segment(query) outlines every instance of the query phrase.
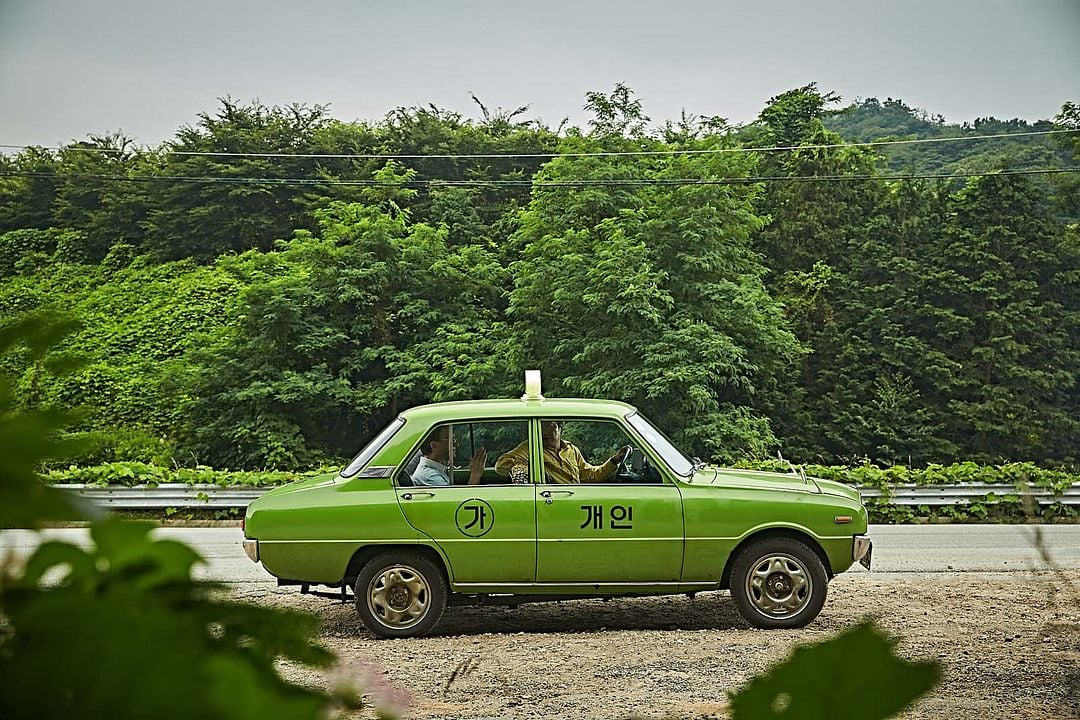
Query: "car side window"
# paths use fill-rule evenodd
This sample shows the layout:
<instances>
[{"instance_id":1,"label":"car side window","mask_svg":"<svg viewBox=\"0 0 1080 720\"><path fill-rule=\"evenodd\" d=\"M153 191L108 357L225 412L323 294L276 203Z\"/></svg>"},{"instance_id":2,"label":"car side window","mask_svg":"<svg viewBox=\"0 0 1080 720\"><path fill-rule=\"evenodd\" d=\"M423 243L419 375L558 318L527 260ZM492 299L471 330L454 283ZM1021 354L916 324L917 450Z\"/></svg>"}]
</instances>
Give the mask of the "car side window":
<instances>
[{"instance_id":1,"label":"car side window","mask_svg":"<svg viewBox=\"0 0 1080 720\"><path fill-rule=\"evenodd\" d=\"M421 486L430 487L483 484L488 485L526 483L530 481L530 457L528 441L528 425L526 421L466 421L438 425L431 429L397 474L398 486ZM501 473L495 468L496 460L504 456L515 458L507 473Z\"/></svg>"},{"instance_id":2,"label":"car side window","mask_svg":"<svg viewBox=\"0 0 1080 720\"><path fill-rule=\"evenodd\" d=\"M645 455L634 443L621 426L612 421L575 419L571 420L541 419L541 434L544 443L545 483L554 484L582 483L599 484L662 482L659 473L649 466Z\"/></svg>"},{"instance_id":3,"label":"car side window","mask_svg":"<svg viewBox=\"0 0 1080 720\"><path fill-rule=\"evenodd\" d=\"M454 461L454 484L468 484L475 475L475 468L482 463L483 469L478 484L492 485L503 484L524 484L530 482L530 458L527 421L476 421L454 423L455 448ZM500 473L496 467L497 460L504 457L514 458L508 472Z\"/></svg>"}]
</instances>

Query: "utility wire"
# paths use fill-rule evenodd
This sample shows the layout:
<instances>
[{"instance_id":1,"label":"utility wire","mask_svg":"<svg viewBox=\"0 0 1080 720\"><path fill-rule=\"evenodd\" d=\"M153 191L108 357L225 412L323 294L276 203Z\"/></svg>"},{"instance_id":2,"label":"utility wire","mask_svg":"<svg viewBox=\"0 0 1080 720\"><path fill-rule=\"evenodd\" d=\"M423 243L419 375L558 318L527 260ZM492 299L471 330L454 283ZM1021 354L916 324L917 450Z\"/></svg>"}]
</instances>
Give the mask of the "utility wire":
<instances>
[{"instance_id":1,"label":"utility wire","mask_svg":"<svg viewBox=\"0 0 1080 720\"><path fill-rule=\"evenodd\" d=\"M872 147L937 143L964 142L999 139L1080 133L1080 129L1059 129L1055 130L951 137L827 144L702 149L694 150L618 151L567 153L452 154L357 154L303 153L256 153L200 151L163 151L164 155L207 157L322 159L416 160L423 159L509 159L520 158L531 159L569 157L663 156L763 152L785 152L789 151L859 147ZM83 147L74 145L51 147L24 145L0 144L0 148L13 149L28 149L36 147L45 150L56 151L63 150L109 154L132 152L122 149Z\"/></svg>"},{"instance_id":2,"label":"utility wire","mask_svg":"<svg viewBox=\"0 0 1080 720\"><path fill-rule=\"evenodd\" d=\"M933 179L961 179L999 175L1043 175L1080 173L1080 167L1004 170L988 172L956 173L930 173L879 175L862 174L856 175L760 176L721 178L675 178L609 179L554 181L520 180L448 180L426 179L392 182L373 180L341 180L298 178L211 177L150 175L132 176L85 174L62 174L27 171L0 171L0 177L22 177L38 179L94 180L139 183L160 182L184 182L214 184L280 186L349 186L372 187L420 187L443 186L552 188L563 187L675 186L710 185L742 185L763 182L843 182L873 180L898 181Z\"/></svg>"}]
</instances>

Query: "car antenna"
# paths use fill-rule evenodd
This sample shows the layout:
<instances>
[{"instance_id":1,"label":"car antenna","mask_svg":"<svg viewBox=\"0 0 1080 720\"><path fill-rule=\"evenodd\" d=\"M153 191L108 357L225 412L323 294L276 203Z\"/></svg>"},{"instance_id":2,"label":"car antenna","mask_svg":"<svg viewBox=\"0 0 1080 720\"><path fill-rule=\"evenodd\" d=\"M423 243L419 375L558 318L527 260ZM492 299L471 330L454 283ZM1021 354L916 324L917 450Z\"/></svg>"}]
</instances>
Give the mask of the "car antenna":
<instances>
[{"instance_id":1,"label":"car antenna","mask_svg":"<svg viewBox=\"0 0 1080 720\"><path fill-rule=\"evenodd\" d=\"M786 459L782 454L781 450L778 449L777 453L778 459L782 462L786 462L792 474L800 477L805 485L810 483L805 473L805 470L800 467L796 467L791 461Z\"/></svg>"}]
</instances>

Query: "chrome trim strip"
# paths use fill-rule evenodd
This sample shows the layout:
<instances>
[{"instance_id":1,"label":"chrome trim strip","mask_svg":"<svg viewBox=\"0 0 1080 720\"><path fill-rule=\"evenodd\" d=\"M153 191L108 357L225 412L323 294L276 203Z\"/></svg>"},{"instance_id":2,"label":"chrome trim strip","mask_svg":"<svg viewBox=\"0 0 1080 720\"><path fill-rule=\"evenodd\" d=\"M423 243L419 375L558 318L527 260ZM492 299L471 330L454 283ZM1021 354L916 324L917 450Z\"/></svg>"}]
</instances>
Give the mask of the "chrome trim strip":
<instances>
[{"instance_id":1,"label":"chrome trim strip","mask_svg":"<svg viewBox=\"0 0 1080 720\"><path fill-rule=\"evenodd\" d=\"M655 537L637 537L633 536L623 537L608 537L563 538L538 538L536 542L543 543L564 543L585 542L608 541L626 542L629 541L642 541L657 542L661 541L682 543L685 539L681 536Z\"/></svg>"},{"instance_id":2,"label":"chrome trim strip","mask_svg":"<svg viewBox=\"0 0 1080 720\"><path fill-rule=\"evenodd\" d=\"M546 582L524 583L454 583L455 588L493 587L502 588L574 587L589 588L632 587L679 587L696 586L713 588L717 586L718 581L709 582L705 581L665 582L628 582Z\"/></svg>"},{"instance_id":3,"label":"chrome trim strip","mask_svg":"<svg viewBox=\"0 0 1080 720\"><path fill-rule=\"evenodd\" d=\"M402 538L400 539L326 539L322 540L310 539L262 540L258 541L264 544L340 544L344 543L353 544L389 544L428 545L427 541L422 541L415 538Z\"/></svg>"},{"instance_id":4,"label":"chrome trim strip","mask_svg":"<svg viewBox=\"0 0 1080 720\"><path fill-rule=\"evenodd\" d=\"M381 478L390 477L395 469L394 466L367 466L358 473L355 477L374 477Z\"/></svg>"},{"instance_id":5,"label":"chrome trim strip","mask_svg":"<svg viewBox=\"0 0 1080 720\"><path fill-rule=\"evenodd\" d=\"M446 543L501 542L536 542L554 543L600 541L643 541L696 542L740 541L744 536L689 537L683 538L679 536L663 537L601 537L579 538L544 538L536 539L530 535L517 538L492 538L488 537L474 538L438 538L434 541L439 544ZM264 544L323 543L401 544L431 545L427 539L406 538L382 538L378 539L366 538L344 538L342 539L297 539L259 540ZM815 536L820 540L847 540L853 536L847 535L837 536Z\"/></svg>"}]
</instances>

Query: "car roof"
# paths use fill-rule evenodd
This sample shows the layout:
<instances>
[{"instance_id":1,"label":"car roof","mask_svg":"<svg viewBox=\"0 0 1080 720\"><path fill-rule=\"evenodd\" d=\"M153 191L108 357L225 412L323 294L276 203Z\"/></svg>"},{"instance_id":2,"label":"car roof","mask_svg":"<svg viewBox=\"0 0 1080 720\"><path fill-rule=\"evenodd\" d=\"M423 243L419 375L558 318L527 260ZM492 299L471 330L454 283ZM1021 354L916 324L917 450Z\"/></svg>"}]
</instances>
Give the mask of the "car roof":
<instances>
[{"instance_id":1,"label":"car roof","mask_svg":"<svg viewBox=\"0 0 1080 720\"><path fill-rule=\"evenodd\" d=\"M576 398L555 398L531 399L497 399L475 400L436 403L414 407L401 413L402 418L415 421L422 420L434 422L459 419L477 418L496 419L526 419L532 417L572 418L577 417L621 418L637 410L633 406L618 401Z\"/></svg>"}]
</instances>

